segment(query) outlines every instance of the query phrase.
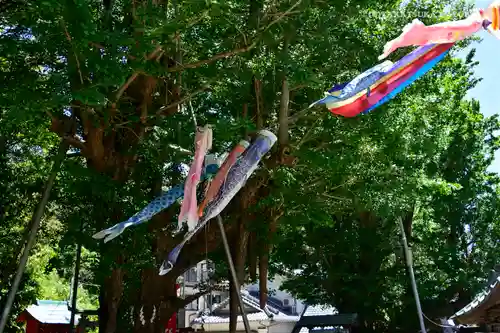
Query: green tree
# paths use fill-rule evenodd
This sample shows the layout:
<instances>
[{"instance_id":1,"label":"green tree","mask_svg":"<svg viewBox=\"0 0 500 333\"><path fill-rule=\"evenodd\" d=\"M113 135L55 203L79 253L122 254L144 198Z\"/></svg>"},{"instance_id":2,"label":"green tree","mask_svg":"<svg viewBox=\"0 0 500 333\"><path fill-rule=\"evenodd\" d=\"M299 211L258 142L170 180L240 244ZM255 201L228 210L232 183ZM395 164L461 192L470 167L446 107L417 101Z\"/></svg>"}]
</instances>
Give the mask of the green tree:
<instances>
[{"instance_id":1,"label":"green tree","mask_svg":"<svg viewBox=\"0 0 500 333\"><path fill-rule=\"evenodd\" d=\"M166 187L179 181L179 175L167 166L190 161L191 157L172 147L173 143L188 150L192 148L194 129L188 112L192 103L198 122L215 125L214 152L223 152L247 133L265 126L279 134L278 146L224 214L240 278L259 276L263 292L273 243L278 242L277 254L288 250L286 239L296 239L308 245L320 227L330 230L340 225L331 223L332 215L341 221L363 220L362 239L377 234L376 252L365 244L355 250L364 269L373 269L372 279L384 280L370 264L383 263L390 248L379 243L395 228L390 219L412 210L415 201L438 191L450 191L450 181L437 171L427 171L449 145L451 131L455 129L450 105L442 102L450 96L464 97L454 90L474 79L453 71L468 69L449 59L436 71L419 81L402 97L366 117L347 119L332 117L323 109L302 111L321 94L330 81L342 82L374 64L383 44L398 33L394 27L403 26L409 17L420 16L426 23L464 15L464 3L454 3L453 12L442 14L446 4L436 1L423 1L400 8L399 1L328 2L311 0L283 1L117 1L71 0L62 2L51 0L28 4L16 2L3 6L1 23L4 28L0 57L6 60L2 74L8 87L1 101L9 117L20 117L19 124L37 124L38 135L50 138L53 147L57 139L41 129L49 129L71 145L74 157L66 161L52 198L57 217L64 227L55 267L64 277L69 275L75 243L80 240L86 249L100 256L86 276L100 286L99 295L101 332L159 332L174 311L191 300L176 298L175 287L176 277L208 255L218 259L220 236L211 224L185 248L175 269L163 278L157 275L158 265L181 238L171 235L178 206L160 213L150 223L131 230L109 244L99 244L90 237L94 232L128 218ZM332 301L342 309L358 308L365 321L378 327L389 326L380 314L395 309L387 305L370 314L370 305L360 306L359 300L370 286L367 282L352 302L348 291ZM279 226L285 241L275 238ZM328 301L318 289L317 301ZM29 127L9 133L22 133L33 130ZM286 266L295 265L277 256ZM317 246L331 246L324 239ZM453 83L456 76L466 82Z\"/></svg>"},{"instance_id":2,"label":"green tree","mask_svg":"<svg viewBox=\"0 0 500 333\"><path fill-rule=\"evenodd\" d=\"M467 62L449 57L427 76L410 88L407 94L386 106L384 110L356 121L356 126L346 129L321 123L316 131L334 143L324 147L313 141L310 147L320 147L309 158L333 161L313 164L329 166L322 169L312 168L302 161L311 175L305 181L301 179L307 172L296 168L295 192L284 198L292 207L285 216L282 232L274 254L274 261L282 264L275 269L289 271L300 268L300 274L290 276L285 285L287 289L312 303L334 304L342 312L355 312L360 314L362 329L367 332L390 331L407 332L418 328L414 299L403 259L396 219L401 217L414 252L414 263L424 312L435 321L444 316L449 316L466 304L478 290L491 269L495 266L498 216L498 176L487 171L499 142L494 134L499 128L498 117L485 118L480 114L478 102L464 100L466 92L478 81L472 76L474 63L470 62L472 54ZM329 134L325 127L336 129ZM313 211L310 201L317 207Z\"/></svg>"}]
</instances>

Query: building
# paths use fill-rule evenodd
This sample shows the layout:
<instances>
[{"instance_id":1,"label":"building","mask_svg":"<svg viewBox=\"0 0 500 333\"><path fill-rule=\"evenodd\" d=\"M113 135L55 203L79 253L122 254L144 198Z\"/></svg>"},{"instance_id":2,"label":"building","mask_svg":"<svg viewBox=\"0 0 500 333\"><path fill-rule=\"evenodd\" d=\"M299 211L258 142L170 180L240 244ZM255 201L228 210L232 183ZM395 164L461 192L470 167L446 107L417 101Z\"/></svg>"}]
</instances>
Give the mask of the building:
<instances>
[{"instance_id":1,"label":"building","mask_svg":"<svg viewBox=\"0 0 500 333\"><path fill-rule=\"evenodd\" d=\"M303 312L305 308L305 304L299 300L293 297L289 294L280 290L281 284L281 277L277 276L272 280L267 282L269 291L268 297L268 305L273 307L277 309L281 312L288 315L295 316L299 316ZM260 296L259 284L253 284L245 287L251 296L253 296L258 299Z\"/></svg>"},{"instance_id":2,"label":"building","mask_svg":"<svg viewBox=\"0 0 500 333\"><path fill-rule=\"evenodd\" d=\"M37 304L29 306L27 309L22 312L18 319L18 321L26 323L26 333L70 333L70 321L71 313L68 308L67 302L63 301L39 300L38 299ZM75 317L75 324L77 324L81 316L77 315Z\"/></svg>"},{"instance_id":3,"label":"building","mask_svg":"<svg viewBox=\"0 0 500 333\"><path fill-rule=\"evenodd\" d=\"M304 308L304 304L290 295L279 290L280 278L278 277L272 281L268 281L269 294L267 310L260 309L258 297L259 293L258 284L242 286L242 294L249 320L254 324L256 330L263 331L266 325L270 325L269 330L265 329L266 332L282 333L290 333ZM184 309L179 311L177 324L179 329L191 327L197 330L201 329L213 331L229 331L229 283L218 285L217 290L212 291L189 304ZM182 298L194 295L199 291L198 286L207 282L212 268L203 261L185 272L180 282L180 289L179 293ZM237 329L244 329L241 316L239 316Z\"/></svg>"},{"instance_id":4,"label":"building","mask_svg":"<svg viewBox=\"0 0 500 333\"><path fill-rule=\"evenodd\" d=\"M453 328L455 332L500 332L500 265L496 265L494 270L492 270L488 282L483 290L478 294L474 298L471 302L451 316L448 321L449 326L454 326Z\"/></svg>"},{"instance_id":5,"label":"building","mask_svg":"<svg viewBox=\"0 0 500 333\"><path fill-rule=\"evenodd\" d=\"M455 324L466 325L470 327L460 328L460 331L475 332L500 332L500 274L497 272L493 272L488 284L486 288L480 293L468 304L463 308L457 312L450 318Z\"/></svg>"},{"instance_id":6,"label":"building","mask_svg":"<svg viewBox=\"0 0 500 333\"><path fill-rule=\"evenodd\" d=\"M346 333L355 332L357 325L357 314L339 314L336 308L330 306L320 305L314 306L306 306L299 319L291 332L292 333Z\"/></svg>"},{"instance_id":7,"label":"building","mask_svg":"<svg viewBox=\"0 0 500 333\"><path fill-rule=\"evenodd\" d=\"M219 304L229 297L229 282L224 285L218 285L219 290L213 290L208 294L194 301L179 312L178 328L189 327L192 320L200 311L211 309L215 305ZM284 314L298 317L305 307L304 303L279 289L281 285L281 277L275 276L272 281L268 281L269 296L268 297L268 305L278 310ZM180 282L180 288L179 295L183 298L195 294L199 291L198 286L208 281L209 272L214 268L202 261L187 271ZM260 293L258 284L250 284L241 287L252 296L258 298Z\"/></svg>"},{"instance_id":8,"label":"building","mask_svg":"<svg viewBox=\"0 0 500 333\"><path fill-rule=\"evenodd\" d=\"M186 328L190 327L190 324L194 317L198 315L199 312L205 309L209 309L215 305L220 303L229 296L228 286L222 290L213 290L208 294L197 299L189 304L183 309L178 311L177 328ZM180 286L178 294L183 298L193 295L199 292L198 285L208 282L209 273L212 268L209 262L208 266L206 261L202 261L185 272L179 284Z\"/></svg>"},{"instance_id":9,"label":"building","mask_svg":"<svg viewBox=\"0 0 500 333\"><path fill-rule=\"evenodd\" d=\"M300 316L294 316L282 313L277 309L269 305L264 309L260 308L258 299L250 295L247 290L242 290L241 294L243 302L245 306L245 311L252 331L258 333L290 333L298 320ZM229 316L229 297L226 297L221 303L217 304L207 311L201 311L191 322L191 327L196 330L202 330L206 332L228 332L230 319ZM238 307L237 325L236 332L245 332L243 321L240 311Z\"/></svg>"},{"instance_id":10,"label":"building","mask_svg":"<svg viewBox=\"0 0 500 333\"><path fill-rule=\"evenodd\" d=\"M258 284L254 284L243 286L241 293L247 317L252 331L256 333L317 333L350 332L356 326L357 314L338 314L335 308L327 306L309 306L287 293L280 290L281 279L278 275L272 281L268 281L269 292L267 305L265 309L261 309L259 303L260 290ZM180 313L179 327L191 327L196 331L202 330L206 332L220 333L229 331L229 294L228 287L222 290L214 291L190 304ZM185 273L182 284L181 298L198 293L197 285L207 280L209 270L203 261ZM240 312L237 318L237 332L244 332L245 330Z\"/></svg>"}]
</instances>

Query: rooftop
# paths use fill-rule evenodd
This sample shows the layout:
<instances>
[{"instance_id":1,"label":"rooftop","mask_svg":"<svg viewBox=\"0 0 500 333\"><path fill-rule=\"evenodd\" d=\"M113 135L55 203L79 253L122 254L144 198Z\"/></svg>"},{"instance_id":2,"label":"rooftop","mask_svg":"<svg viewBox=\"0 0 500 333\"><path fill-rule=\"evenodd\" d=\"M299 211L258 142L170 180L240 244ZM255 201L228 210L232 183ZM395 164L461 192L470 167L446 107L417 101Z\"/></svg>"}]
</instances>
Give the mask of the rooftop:
<instances>
[{"instance_id":1,"label":"rooftop","mask_svg":"<svg viewBox=\"0 0 500 333\"><path fill-rule=\"evenodd\" d=\"M253 313L247 313L247 317L249 321L257 321L272 320L276 322L297 322L300 318L297 316L291 316L283 313L272 307L268 306L264 310L259 308L259 300L252 296L246 291L242 289L241 296L245 305L257 311ZM210 314L200 312L198 317L193 320L190 324L212 324L229 323L230 320L228 316L208 315ZM229 297L220 303L215 305L212 309L212 313L226 306L229 301ZM238 323L242 321L242 317L240 314L237 318Z\"/></svg>"},{"instance_id":2,"label":"rooftop","mask_svg":"<svg viewBox=\"0 0 500 333\"><path fill-rule=\"evenodd\" d=\"M338 314L338 312L336 308L328 305L316 305L312 306L307 306L302 316L314 316L327 315L331 315Z\"/></svg>"},{"instance_id":3,"label":"rooftop","mask_svg":"<svg viewBox=\"0 0 500 333\"><path fill-rule=\"evenodd\" d=\"M71 313L68 308L68 303L65 301L39 300L37 300L37 304L29 306L25 311L38 321L45 324L70 324L70 319ZM75 315L75 324L78 324L79 315Z\"/></svg>"},{"instance_id":4,"label":"rooftop","mask_svg":"<svg viewBox=\"0 0 500 333\"><path fill-rule=\"evenodd\" d=\"M211 316L203 315L194 319L191 324L214 324L229 323L230 319L229 317ZM261 321L270 320L270 318L263 312L250 313L246 314L249 321ZM272 317L272 321L279 322L295 322L299 320L299 317L294 316L282 315L276 315ZM240 314L237 318L237 322L242 322L242 317Z\"/></svg>"},{"instance_id":5,"label":"rooftop","mask_svg":"<svg viewBox=\"0 0 500 333\"><path fill-rule=\"evenodd\" d=\"M339 314L337 309L335 307L327 305L310 305L305 308L299 320L296 324L292 332L295 333L338 333L349 332L351 327L357 325L357 314L354 313L350 314Z\"/></svg>"},{"instance_id":6,"label":"rooftop","mask_svg":"<svg viewBox=\"0 0 500 333\"><path fill-rule=\"evenodd\" d=\"M496 274L490 281L487 287L480 293L468 304L463 308L454 314L450 319L457 321L461 323L469 323L469 321L476 319L475 312L477 311L481 311L481 307L485 309L491 307L495 300L493 299L498 297L493 297L495 293L498 296L498 292L500 285L500 275Z\"/></svg>"},{"instance_id":7,"label":"rooftop","mask_svg":"<svg viewBox=\"0 0 500 333\"><path fill-rule=\"evenodd\" d=\"M338 314L337 309L331 306L325 305L316 305L312 306L306 306L305 310L302 315L307 317L310 316L316 316L331 315ZM302 327L298 333L320 332L329 331L334 332L339 329L332 326L325 327L316 327L310 329L306 327Z\"/></svg>"}]
</instances>

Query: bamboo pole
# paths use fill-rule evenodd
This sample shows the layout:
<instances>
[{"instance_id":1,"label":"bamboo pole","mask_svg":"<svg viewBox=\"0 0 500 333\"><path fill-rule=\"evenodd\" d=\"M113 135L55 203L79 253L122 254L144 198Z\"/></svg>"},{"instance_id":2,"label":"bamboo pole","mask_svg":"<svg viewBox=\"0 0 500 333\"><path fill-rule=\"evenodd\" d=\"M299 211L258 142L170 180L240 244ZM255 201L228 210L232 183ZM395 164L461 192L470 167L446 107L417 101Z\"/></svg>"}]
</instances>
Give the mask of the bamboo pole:
<instances>
[{"instance_id":1,"label":"bamboo pole","mask_svg":"<svg viewBox=\"0 0 500 333\"><path fill-rule=\"evenodd\" d=\"M33 247L43 214L46 206L54 183L69 145L62 139L55 159L52 168L50 176L48 177L42 197L32 217L31 227L26 245L23 250L19 265L6 301L4 307L0 321L0 333L3 333L17 292L19 287L20 282L28 261L30 251Z\"/></svg>"}]
</instances>

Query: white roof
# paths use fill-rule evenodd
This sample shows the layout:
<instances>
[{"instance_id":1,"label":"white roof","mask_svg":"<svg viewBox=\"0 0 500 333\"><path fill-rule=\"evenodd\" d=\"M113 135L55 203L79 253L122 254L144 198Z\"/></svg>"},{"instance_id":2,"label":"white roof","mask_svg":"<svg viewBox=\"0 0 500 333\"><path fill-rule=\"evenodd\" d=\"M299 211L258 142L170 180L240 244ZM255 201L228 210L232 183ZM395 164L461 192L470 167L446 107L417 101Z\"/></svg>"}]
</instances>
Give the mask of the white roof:
<instances>
[{"instance_id":1,"label":"white roof","mask_svg":"<svg viewBox=\"0 0 500 333\"><path fill-rule=\"evenodd\" d=\"M338 314L338 310L334 307L327 305L313 305L307 306L302 316L312 316L329 315L333 315ZM317 327L310 329L303 327L300 329L299 333L312 333L316 331L330 331L339 330L339 328L331 326L325 327Z\"/></svg>"},{"instance_id":2,"label":"white roof","mask_svg":"<svg viewBox=\"0 0 500 333\"><path fill-rule=\"evenodd\" d=\"M457 312L453 315L452 315L450 319L456 318L473 311L475 309L480 305L488 300L492 294L494 290L500 286L500 275L497 275L493 280L488 286L485 290L480 293L468 304L463 308Z\"/></svg>"},{"instance_id":3,"label":"white roof","mask_svg":"<svg viewBox=\"0 0 500 333\"><path fill-rule=\"evenodd\" d=\"M304 327L298 332L301 333L305 333L324 332L329 332L327 331L334 332L343 332L343 329L338 327L328 326L324 327L317 327L310 329Z\"/></svg>"},{"instance_id":4,"label":"white roof","mask_svg":"<svg viewBox=\"0 0 500 333\"><path fill-rule=\"evenodd\" d=\"M45 324L69 324L70 320L71 312L69 311L67 302L63 301L38 300L36 305L31 305L25 310L38 321ZM78 324L79 315L75 315L75 324Z\"/></svg>"},{"instance_id":5,"label":"white roof","mask_svg":"<svg viewBox=\"0 0 500 333\"><path fill-rule=\"evenodd\" d=\"M270 320L277 322L297 322L300 318L297 316L290 316L282 314L278 315L274 315L271 320L262 310L262 312L251 313L247 314L248 321L263 321ZM229 317L211 316L200 316L202 317L195 318L192 322L192 324L214 324L229 323L230 319ZM237 322L242 322L242 317L240 314L237 318Z\"/></svg>"},{"instance_id":6,"label":"white roof","mask_svg":"<svg viewBox=\"0 0 500 333\"><path fill-rule=\"evenodd\" d=\"M241 294L243 302L246 306L253 308L256 312L246 314L249 321L261 321L270 320L276 322L296 322L301 318L298 316L289 316L271 307L266 306L266 311L259 308L259 301L249 294L247 291L243 290ZM191 325L229 323L230 319L228 315L224 317L213 315L204 314L200 313L199 317L195 318L191 323ZM229 301L227 297L224 301L216 305L212 309L213 312L227 305ZM237 318L237 322L242 322L242 317L240 314Z\"/></svg>"},{"instance_id":7,"label":"white roof","mask_svg":"<svg viewBox=\"0 0 500 333\"><path fill-rule=\"evenodd\" d=\"M329 315L333 315L338 314L338 310L334 307L327 305L309 305L305 310L305 312L301 315L304 316L310 316Z\"/></svg>"}]
</instances>

